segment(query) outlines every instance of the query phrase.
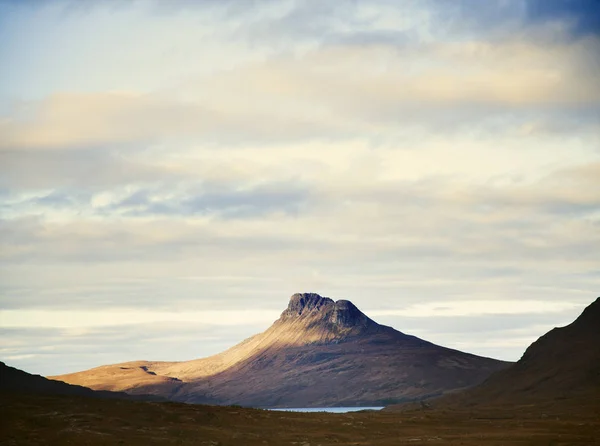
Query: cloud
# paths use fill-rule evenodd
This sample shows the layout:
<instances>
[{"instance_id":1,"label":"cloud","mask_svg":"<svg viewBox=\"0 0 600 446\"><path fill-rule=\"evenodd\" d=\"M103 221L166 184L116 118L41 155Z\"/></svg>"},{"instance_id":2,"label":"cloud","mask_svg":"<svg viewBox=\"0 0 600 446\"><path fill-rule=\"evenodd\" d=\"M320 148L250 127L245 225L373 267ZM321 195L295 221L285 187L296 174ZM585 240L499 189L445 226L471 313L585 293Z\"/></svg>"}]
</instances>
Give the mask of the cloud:
<instances>
[{"instance_id":1,"label":"cloud","mask_svg":"<svg viewBox=\"0 0 600 446\"><path fill-rule=\"evenodd\" d=\"M227 91L239 89L234 80L231 85L216 86L222 94L199 103L157 98L150 96L106 93L77 95L61 94L34 105L33 116L9 117L0 122L0 149L8 150L23 149L54 149L124 145L136 144L141 147L159 143L184 143L194 139L210 145L236 144L242 141L266 142L295 140L301 138L311 139L328 134L343 133L343 125L337 131L335 123L323 124L318 115L312 116L301 110L285 109L285 102L275 103L270 109L261 111L259 107L252 108L246 101L263 93L259 91L251 92L248 84L234 102L228 102ZM212 89L209 82L203 85ZM208 90L202 94L210 95Z\"/></svg>"},{"instance_id":2,"label":"cloud","mask_svg":"<svg viewBox=\"0 0 600 446\"><path fill-rule=\"evenodd\" d=\"M464 300L462 301L447 301L429 302L421 304L414 304L405 309L400 310L376 311L371 314L375 317L380 316L434 317L449 317L483 315L544 313L549 312L560 313L573 308L579 308L580 305L569 302L549 302L530 300L507 301L497 300L488 301L484 300Z\"/></svg>"},{"instance_id":3,"label":"cloud","mask_svg":"<svg viewBox=\"0 0 600 446\"><path fill-rule=\"evenodd\" d=\"M527 0L526 5L527 17L532 23L548 21L563 21L568 23L570 30L574 36L579 37L589 34L599 35L600 31L600 6L596 0Z\"/></svg>"},{"instance_id":4,"label":"cloud","mask_svg":"<svg viewBox=\"0 0 600 446\"><path fill-rule=\"evenodd\" d=\"M542 46L516 40L502 43L475 41L436 43L400 49L383 46L322 48L309 51L300 56L284 56L257 63L244 64L233 69L185 82L176 89L186 92L185 99L167 97L167 93L58 93L21 109L15 108L0 121L0 148L6 150L53 149L103 147L145 147L168 144L200 144L225 147L237 144L268 144L318 140L348 140L366 135L380 134L394 138L413 128L435 129L439 132L455 132L468 126L494 133L499 120L513 119L525 126L532 117L557 120L565 109L575 116L592 115L584 121L596 121L600 99L600 90L595 79L591 55L600 49L598 41L588 40Z\"/></svg>"},{"instance_id":5,"label":"cloud","mask_svg":"<svg viewBox=\"0 0 600 446\"><path fill-rule=\"evenodd\" d=\"M214 188L204 185L204 190L190 190L184 197L160 196L154 197L143 191L139 191L119 201L109 205L106 211L123 215L142 216L176 216L215 215L224 218L254 218L275 213L294 214L300 213L305 203L309 198L309 191L294 184L276 183L238 190L227 190L227 186L218 188Z\"/></svg>"},{"instance_id":6,"label":"cloud","mask_svg":"<svg viewBox=\"0 0 600 446\"><path fill-rule=\"evenodd\" d=\"M449 299L458 294L461 300L496 300L514 292L542 302L571 296L569 302L583 302L597 286L598 207L596 163L557 171L536 181L477 185L453 179L382 181L376 176L365 176L360 183L345 175L333 182L331 177L319 173L302 185L308 188L299 212L286 212L295 183L274 183L263 190L278 191L274 203L267 200L268 194L241 195L253 209L249 214L236 212L240 197L220 195L204 212L186 213L177 208L189 199L185 188L180 196L170 189L143 190L138 194L108 194L77 204L77 213L64 211L62 201L52 215L52 199L45 217L19 217L2 222L3 251L0 259L5 270L0 305L4 308L97 308L121 306L197 308L243 308L255 299L275 311L283 307L287 295L310 288L342 298L371 299L399 305L398 293L404 294L403 304L444 296ZM148 207L149 200L160 196L170 213ZM131 213L140 202L145 212ZM34 198L35 209L40 209L39 198ZM27 206L17 212L28 213Z\"/></svg>"},{"instance_id":7,"label":"cloud","mask_svg":"<svg viewBox=\"0 0 600 446\"><path fill-rule=\"evenodd\" d=\"M232 311L174 312L162 312L134 309L119 308L114 310L106 309L101 311L43 310L0 310L0 318L3 328L21 328L25 327L75 329L75 328L86 329L110 326L117 326L135 324L150 324L166 322L173 323L192 323L216 325L251 325L266 324L275 320L279 317L279 312L262 309L243 309Z\"/></svg>"},{"instance_id":8,"label":"cloud","mask_svg":"<svg viewBox=\"0 0 600 446\"><path fill-rule=\"evenodd\" d=\"M562 38L575 39L584 38L590 35L597 35L600 28L600 8L595 0L493 0L483 3L476 0L462 0L454 2L449 2L442 0L433 0L428 2L428 7L435 11L436 21L447 24L443 31L450 30L454 33L474 33L495 38L516 34L545 35L545 38Z\"/></svg>"},{"instance_id":9,"label":"cloud","mask_svg":"<svg viewBox=\"0 0 600 446\"><path fill-rule=\"evenodd\" d=\"M1 130L3 135L2 144L4 148L59 148L133 143L144 144L165 136L182 137L207 132L212 128L219 125L218 114L198 105L157 98L147 95L119 93L102 93L98 94L60 94L46 99L34 106L34 111L18 119L6 119ZM230 116L234 121L236 116Z\"/></svg>"},{"instance_id":10,"label":"cloud","mask_svg":"<svg viewBox=\"0 0 600 446\"><path fill-rule=\"evenodd\" d=\"M0 72L0 307L14 322L55 324L73 315L90 326L65 329L6 328L7 356L24 366L56 373L136 357L187 359L211 352L264 328L258 323L233 334L184 322L248 309L279 313L293 292L313 290L337 298L346 298L399 328L451 346L512 358L537 334L590 300L600 285L597 268L600 174L598 167L600 92L596 79L600 43L583 13L583 1L567 10L559 2L507 1L272 1L170 2L13 2L0 4L0 38L10 44L0 47L0 65L12 68ZM448 321L453 319L481 334L476 340ZM183 337L176 355L162 338L172 340ZM206 350L198 351L194 336L206 341ZM119 327L104 326L114 312ZM65 370L49 370L53 363L65 364ZM502 323L511 334L503 340Z\"/></svg>"}]
</instances>

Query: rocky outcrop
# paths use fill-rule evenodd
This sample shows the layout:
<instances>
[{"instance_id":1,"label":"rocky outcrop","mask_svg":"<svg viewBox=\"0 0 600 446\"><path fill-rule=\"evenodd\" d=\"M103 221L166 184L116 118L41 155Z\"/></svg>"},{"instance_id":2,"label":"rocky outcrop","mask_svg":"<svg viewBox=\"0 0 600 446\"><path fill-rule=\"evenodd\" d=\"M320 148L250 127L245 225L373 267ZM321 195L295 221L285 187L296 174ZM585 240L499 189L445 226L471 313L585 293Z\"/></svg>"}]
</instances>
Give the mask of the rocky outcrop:
<instances>
[{"instance_id":1,"label":"rocky outcrop","mask_svg":"<svg viewBox=\"0 0 600 446\"><path fill-rule=\"evenodd\" d=\"M287 309L281 315L282 318L293 318L303 316L305 317L312 312L319 312L326 308L330 308L336 304L331 298L323 297L315 293L297 293L291 296Z\"/></svg>"},{"instance_id":2,"label":"rocky outcrop","mask_svg":"<svg viewBox=\"0 0 600 446\"><path fill-rule=\"evenodd\" d=\"M333 310L329 316L328 321L338 326L353 327L362 327L366 328L377 324L364 314L351 302L347 300L338 300L335 304Z\"/></svg>"}]
</instances>

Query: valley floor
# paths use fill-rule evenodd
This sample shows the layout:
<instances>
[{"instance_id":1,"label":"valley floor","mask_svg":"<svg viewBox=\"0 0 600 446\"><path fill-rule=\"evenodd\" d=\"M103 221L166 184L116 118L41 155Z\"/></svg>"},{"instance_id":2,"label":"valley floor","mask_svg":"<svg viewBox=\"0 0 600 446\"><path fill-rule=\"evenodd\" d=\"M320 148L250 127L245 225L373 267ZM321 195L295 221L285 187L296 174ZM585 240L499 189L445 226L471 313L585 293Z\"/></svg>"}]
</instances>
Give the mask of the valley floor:
<instances>
[{"instance_id":1,"label":"valley floor","mask_svg":"<svg viewBox=\"0 0 600 446\"><path fill-rule=\"evenodd\" d=\"M594 412L582 407L580 411L569 410L562 414L554 407L544 414L537 408L492 409L484 412L415 410L400 412L370 412L339 414L292 413L240 408L231 406L224 407L93 399L77 397L43 396L16 394L0 394L0 445L193 445L221 446L232 445L293 445L297 446L358 445L380 446L409 444L446 445L600 445L600 420Z\"/></svg>"}]
</instances>

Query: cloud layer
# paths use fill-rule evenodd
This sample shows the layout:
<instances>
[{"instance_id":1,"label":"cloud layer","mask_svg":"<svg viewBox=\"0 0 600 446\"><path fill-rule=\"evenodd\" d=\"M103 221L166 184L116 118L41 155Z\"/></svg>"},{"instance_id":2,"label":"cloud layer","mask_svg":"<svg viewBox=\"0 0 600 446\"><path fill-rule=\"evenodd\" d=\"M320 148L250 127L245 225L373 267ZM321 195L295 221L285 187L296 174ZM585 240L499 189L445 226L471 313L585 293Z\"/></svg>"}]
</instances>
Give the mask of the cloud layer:
<instances>
[{"instance_id":1,"label":"cloud layer","mask_svg":"<svg viewBox=\"0 0 600 446\"><path fill-rule=\"evenodd\" d=\"M214 352L268 326L294 292L309 291L351 300L377 320L444 345L504 359L517 359L529 342L551 327L569 322L597 295L600 283L597 252L600 245L600 115L598 9L593 2L515 0L482 2L300 1L206 1L80 2L0 2L0 39L11 44L1 46L0 99L0 317L2 358L31 371L52 374L128 359L189 359ZM193 338L204 339L202 349L194 348ZM168 344L182 338L176 353Z\"/></svg>"}]
</instances>

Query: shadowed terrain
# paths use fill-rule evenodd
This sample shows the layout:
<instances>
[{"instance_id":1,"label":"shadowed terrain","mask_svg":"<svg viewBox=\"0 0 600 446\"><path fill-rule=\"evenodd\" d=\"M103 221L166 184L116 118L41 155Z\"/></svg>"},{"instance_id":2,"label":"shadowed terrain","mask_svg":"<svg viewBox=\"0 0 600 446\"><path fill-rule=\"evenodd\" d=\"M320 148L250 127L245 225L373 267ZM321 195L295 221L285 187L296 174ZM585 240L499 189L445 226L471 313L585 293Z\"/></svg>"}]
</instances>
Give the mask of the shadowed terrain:
<instances>
[{"instance_id":1,"label":"shadowed terrain","mask_svg":"<svg viewBox=\"0 0 600 446\"><path fill-rule=\"evenodd\" d=\"M507 368L494 374L481 384L472 388L434 400L429 403L434 409L457 409L474 411L492 408L501 411L517 407L542 408L548 413L580 413L585 412L600 419L600 297L584 310L576 320L567 326L551 330L529 346L519 361ZM386 410L402 410L408 407L400 405Z\"/></svg>"},{"instance_id":2,"label":"shadowed terrain","mask_svg":"<svg viewBox=\"0 0 600 446\"><path fill-rule=\"evenodd\" d=\"M82 386L69 384L62 382L51 380L38 375L33 375L0 362L0 392L7 393L44 395L59 395L82 396L92 398L119 399L134 399L148 401L164 401L165 399L160 397L148 395L130 395L124 392L96 391Z\"/></svg>"},{"instance_id":3,"label":"shadowed terrain","mask_svg":"<svg viewBox=\"0 0 600 446\"><path fill-rule=\"evenodd\" d=\"M538 446L600 445L600 418L582 409L549 414L542 408L520 407L509 409L471 412L463 410L333 414L317 413L288 413L223 406L188 405L179 403L155 403L54 396L12 395L0 395L2 402L0 418L0 444L24 446L35 445L121 445L272 446L336 446L449 445L495 446L518 445Z\"/></svg>"},{"instance_id":4,"label":"shadowed terrain","mask_svg":"<svg viewBox=\"0 0 600 446\"><path fill-rule=\"evenodd\" d=\"M558 404L567 404L569 400L577 402L589 400L596 403L595 410L600 418L600 298L597 298L571 325L551 330L529 346L520 360L508 368L495 374L479 386L448 399L447 403L474 406L484 404L497 404L532 403L542 401L554 401Z\"/></svg>"},{"instance_id":5,"label":"shadowed terrain","mask_svg":"<svg viewBox=\"0 0 600 446\"><path fill-rule=\"evenodd\" d=\"M505 368L509 363L445 348L376 323L347 300L334 301L312 293L292 295L287 308L270 328L215 356L184 362L159 362L141 361L105 366L81 372L51 378L96 389L160 395L176 401L215 404L235 404L258 407L374 406L441 395L448 391L467 387L481 382L495 371Z\"/></svg>"}]
</instances>

